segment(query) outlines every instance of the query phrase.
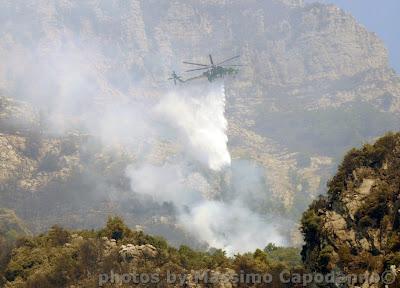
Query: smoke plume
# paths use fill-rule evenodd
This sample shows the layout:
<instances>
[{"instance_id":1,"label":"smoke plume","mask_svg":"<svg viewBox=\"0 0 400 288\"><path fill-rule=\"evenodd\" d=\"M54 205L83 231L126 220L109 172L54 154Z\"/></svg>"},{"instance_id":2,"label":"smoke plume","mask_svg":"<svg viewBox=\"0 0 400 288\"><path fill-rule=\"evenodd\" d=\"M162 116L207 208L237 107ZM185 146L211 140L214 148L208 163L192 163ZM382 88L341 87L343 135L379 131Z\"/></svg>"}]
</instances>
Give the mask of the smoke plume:
<instances>
[{"instance_id":1,"label":"smoke plume","mask_svg":"<svg viewBox=\"0 0 400 288\"><path fill-rule=\"evenodd\" d=\"M232 169L230 155L227 144L227 121L225 117L225 92L222 83L206 84L195 86L181 87L169 93L159 101L155 109L155 113L164 124L169 125L174 132L175 140L182 143L184 154L161 166L146 164L140 166L132 165L127 169L127 174L131 181L131 185L134 192L150 195L156 201L172 201L177 207L179 212L178 219L180 225L201 241L207 243L212 247L224 249L230 254L251 251L258 247L262 247L271 242L284 244L284 240L276 226L272 224L272 218L253 211L252 200L256 201L266 196L265 181L259 171L238 162ZM224 188L214 183L209 183L210 179L196 166L191 165L193 161L197 162L207 170L213 171L220 179L226 179L228 175L232 175L230 181L233 186ZM218 199L223 192L227 193L226 200Z\"/></svg>"},{"instance_id":2,"label":"smoke plume","mask_svg":"<svg viewBox=\"0 0 400 288\"><path fill-rule=\"evenodd\" d=\"M209 84L206 86L193 86L189 89L181 89L170 93L162 98L156 109L156 110L171 126L175 127L177 132L184 141L188 153L197 160L215 171L219 171L225 166L229 165L231 161L230 155L227 146L228 138L226 134L227 126L227 121L224 115L225 109L225 93L223 85L218 84Z\"/></svg>"},{"instance_id":3,"label":"smoke plume","mask_svg":"<svg viewBox=\"0 0 400 288\"><path fill-rule=\"evenodd\" d=\"M267 197L266 182L262 173L255 173L250 166L233 163L228 149L227 122L225 115L225 90L222 82L208 83L205 79L175 87L167 92L154 92L155 97L142 97L137 92L149 93L150 89L142 82L133 82L125 85L136 89L130 90L112 84L107 77L107 66L96 46L81 43L65 36L67 40L45 43L46 54L35 48L23 52L3 51L5 61L1 72L12 80L4 82L1 88L9 94L29 101L47 113L48 127L54 133L62 134L71 129L83 129L100 139L104 145L122 145L136 155L136 160L126 168L126 176L130 179L132 192L149 196L158 202L172 202L176 207L178 224L198 239L216 248L222 248L231 253L249 251L272 242L283 244L283 239L271 218L262 213L257 204ZM159 149L160 142L174 147L172 152Z\"/></svg>"}]
</instances>

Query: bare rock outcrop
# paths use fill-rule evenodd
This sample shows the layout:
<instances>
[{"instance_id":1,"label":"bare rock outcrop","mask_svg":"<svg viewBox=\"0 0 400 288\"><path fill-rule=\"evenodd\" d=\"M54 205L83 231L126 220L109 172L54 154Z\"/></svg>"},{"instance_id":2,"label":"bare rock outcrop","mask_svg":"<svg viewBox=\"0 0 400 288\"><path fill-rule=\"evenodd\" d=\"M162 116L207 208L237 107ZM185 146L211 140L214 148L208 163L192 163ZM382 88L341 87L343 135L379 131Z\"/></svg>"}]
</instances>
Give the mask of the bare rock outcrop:
<instances>
[{"instance_id":1,"label":"bare rock outcrop","mask_svg":"<svg viewBox=\"0 0 400 288\"><path fill-rule=\"evenodd\" d=\"M157 249L153 246L149 244L142 245L138 245L129 244L125 245L122 245L120 248L119 253L123 260L127 262L136 261L134 260L145 258L143 259L150 258L155 258L158 254Z\"/></svg>"},{"instance_id":2,"label":"bare rock outcrop","mask_svg":"<svg viewBox=\"0 0 400 288\"><path fill-rule=\"evenodd\" d=\"M376 141L373 145L367 144L362 149L353 149L348 153L340 166L338 171L329 184L328 195L315 201L304 215L302 221L302 228L306 243L303 248L302 255L306 265L311 270L325 273L339 271L345 275L355 274L359 275L368 274L384 275L400 267L399 257L400 237L400 192L399 188L400 178L400 134L389 134ZM385 287L383 279L379 284L361 282L355 283L347 287ZM393 281L388 287L398 287L398 282Z\"/></svg>"}]
</instances>

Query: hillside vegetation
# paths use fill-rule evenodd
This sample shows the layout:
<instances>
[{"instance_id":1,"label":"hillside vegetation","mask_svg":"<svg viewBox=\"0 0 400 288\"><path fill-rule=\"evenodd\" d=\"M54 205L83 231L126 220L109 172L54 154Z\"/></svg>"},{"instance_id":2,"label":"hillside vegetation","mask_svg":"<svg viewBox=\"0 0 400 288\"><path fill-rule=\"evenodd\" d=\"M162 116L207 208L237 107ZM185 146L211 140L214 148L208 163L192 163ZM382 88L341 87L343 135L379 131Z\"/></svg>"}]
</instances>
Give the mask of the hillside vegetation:
<instances>
[{"instance_id":1,"label":"hillside vegetation","mask_svg":"<svg viewBox=\"0 0 400 288\"><path fill-rule=\"evenodd\" d=\"M347 274L361 274L367 272L371 273L375 272L380 274L386 271L395 271L400 268L400 147L400 134L388 134L376 141L373 145L367 144L359 149L353 149L348 152L338 169L337 173L328 184L328 194L313 202L309 209L304 213L302 221L302 229L306 243L303 248L302 255L305 264L308 269L325 273L336 271Z\"/></svg>"},{"instance_id":2,"label":"hillside vegetation","mask_svg":"<svg viewBox=\"0 0 400 288\"><path fill-rule=\"evenodd\" d=\"M236 78L225 78L226 104L226 116L229 123L228 137L232 158L253 161L264 169L274 202L290 210L296 197L310 199L323 191L325 181L345 151L395 128L392 124L399 121L400 109L400 79L388 64L388 54L384 44L375 34L368 31L351 16L335 6L299 0L175 0L92 1L16 0L0 2L2 36L0 40L0 89L4 95L38 106L58 119L63 113L76 119L85 118L87 111L98 111L101 119L104 107L127 101L162 98L174 85L166 81L173 69L179 73L188 69L181 61L208 63L209 52L217 62L238 54L242 56L236 62L244 64ZM59 220L69 218L76 228L99 227L96 219L104 218L87 211L93 217L85 223L75 223L77 211L84 208L68 205L67 211L52 211ZM43 168L47 171L66 166L56 160L60 155L55 153L44 158ZM154 155L163 159L173 157L170 147L161 145ZM81 163L73 152L69 166ZM37 220L45 229L55 223L47 223L43 218ZM31 181L41 185L43 178L32 177ZM6 124L12 126L18 122L15 117ZM150 217L159 217L161 213L152 211ZM105 208L96 206L93 210L104 212ZM0 110L10 105L6 102L0 104ZM140 224L150 226L138 215ZM138 152L139 159L147 150ZM26 220L30 220L30 216L20 215ZM297 220L297 212L290 218ZM197 76L195 72L184 77ZM305 192L298 188L308 186ZM4 141L0 146L12 144ZM33 145L32 153L38 152ZM264 201L271 198L269 193ZM144 142L139 147L148 145Z\"/></svg>"},{"instance_id":3,"label":"hillside vegetation","mask_svg":"<svg viewBox=\"0 0 400 288\"><path fill-rule=\"evenodd\" d=\"M400 266L400 218L398 212L400 208L400 134L389 133L372 144L365 144L362 148L350 150L344 158L335 176L329 181L327 195L319 197L302 216L302 228L305 244L301 252L296 248L284 248L269 244L262 250L229 256L222 250L212 249L205 251L194 250L184 245L177 248L170 246L164 239L146 234L139 230L132 230L118 217L111 217L104 228L97 230L68 230L58 226L54 226L44 234L33 236L11 210L4 209L0 210L0 282L5 287L98 287L100 282L103 287L113 287L116 283L110 275L153 275L157 279L156 283L140 283L141 287L177 287L168 281L168 274L185 275L183 287L264 287L265 284L233 283L234 275L270 274L275 276L271 287L297 287L295 283L287 284L279 283L279 274L286 269L294 273L315 272L328 273L333 271L342 275L373 273L381 274L385 271L393 271L398 274ZM211 284L196 280L199 274L219 280ZM119 287L130 287L130 283L124 283L121 279ZM400 283L395 282L390 287L396 287ZM222 279L230 279L225 284Z\"/></svg>"},{"instance_id":4,"label":"hillside vegetation","mask_svg":"<svg viewBox=\"0 0 400 288\"><path fill-rule=\"evenodd\" d=\"M158 283L148 283L144 278L143 283L137 287L177 287L166 281L167 274L187 275L185 287L232 287L230 286L209 285L195 282L196 273L207 275L224 275L229 278L232 274L273 273L277 274L284 269L300 271L302 266L298 249L277 247L272 244L267 245L264 250L257 250L253 253L248 253L229 257L221 250L212 250L208 252L198 252L186 246L175 248L168 245L166 241L160 238L147 235L140 231L134 231L128 228L119 217L109 218L106 226L100 230L69 231L57 226L52 227L48 232L34 237L30 236L19 238L11 245L1 245L0 251L8 251L9 257L0 262L0 283L6 287L38 287L42 288L51 287L99 287L99 280L104 287L115 287L115 283L104 280L113 273L123 275L128 273L147 274L157 274L159 279ZM122 283L121 287L131 287L132 283ZM237 287L249 287L243 284ZM263 287L257 284L249 286Z\"/></svg>"}]
</instances>

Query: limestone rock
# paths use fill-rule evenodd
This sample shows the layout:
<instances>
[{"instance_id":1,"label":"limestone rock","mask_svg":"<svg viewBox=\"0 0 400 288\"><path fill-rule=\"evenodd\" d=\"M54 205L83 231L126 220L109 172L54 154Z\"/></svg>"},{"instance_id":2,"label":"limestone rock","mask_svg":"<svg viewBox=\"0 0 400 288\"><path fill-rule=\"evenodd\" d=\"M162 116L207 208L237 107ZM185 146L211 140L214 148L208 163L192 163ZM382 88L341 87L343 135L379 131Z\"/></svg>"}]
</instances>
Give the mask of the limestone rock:
<instances>
[{"instance_id":1,"label":"limestone rock","mask_svg":"<svg viewBox=\"0 0 400 288\"><path fill-rule=\"evenodd\" d=\"M400 204L398 187L399 179L398 168L400 164L400 133L395 134L389 134L379 139L372 145L368 144L359 150L354 150L346 156L337 173L330 182L327 196L321 198L313 203L303 218L303 229L306 242L303 248L306 267L315 271L327 270L332 271L340 271L347 274L356 273L380 274L391 269L390 264L398 253L397 247L400 243L398 222L399 218L398 208ZM359 287L381 287L374 284L358 283ZM321 264L320 260L324 258L325 264Z\"/></svg>"},{"instance_id":2,"label":"limestone rock","mask_svg":"<svg viewBox=\"0 0 400 288\"><path fill-rule=\"evenodd\" d=\"M142 245L138 245L128 244L126 245L122 245L119 251L119 253L124 261L129 262L143 258L153 258L157 256L158 254L157 249L153 246L149 244Z\"/></svg>"}]
</instances>

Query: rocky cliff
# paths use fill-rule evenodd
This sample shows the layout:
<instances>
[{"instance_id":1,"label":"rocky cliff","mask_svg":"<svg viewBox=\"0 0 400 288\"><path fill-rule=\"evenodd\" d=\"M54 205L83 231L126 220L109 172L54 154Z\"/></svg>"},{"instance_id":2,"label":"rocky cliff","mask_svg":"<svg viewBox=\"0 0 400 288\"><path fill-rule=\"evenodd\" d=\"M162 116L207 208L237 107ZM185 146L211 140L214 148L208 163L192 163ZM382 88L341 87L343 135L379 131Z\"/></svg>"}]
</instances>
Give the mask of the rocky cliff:
<instances>
[{"instance_id":1,"label":"rocky cliff","mask_svg":"<svg viewBox=\"0 0 400 288\"><path fill-rule=\"evenodd\" d=\"M10 208L3 216L15 215L13 209L20 216L32 232L39 233L56 223L72 228L83 227L98 228L109 215L123 215L131 227L138 226L139 231L143 226L148 231L166 236L174 244L194 242L174 223L174 207L166 203L161 205L148 198L132 194L128 180L125 175L126 166L135 161L136 156L122 146L104 146L95 137L75 131L60 135L49 133L48 128L41 118L41 112L26 103L2 96L0 101L0 208ZM5 222L1 222L0 228L10 226ZM17 229L13 234L20 235L21 229ZM157 151L152 155L157 159Z\"/></svg>"},{"instance_id":2,"label":"rocky cliff","mask_svg":"<svg viewBox=\"0 0 400 288\"><path fill-rule=\"evenodd\" d=\"M400 231L399 227L400 183L400 134L390 134L381 138L371 145L367 144L360 149L353 149L345 157L337 173L329 183L328 195L320 198L312 204L309 210L305 212L302 221L306 244L303 248L302 254L307 267L314 271L326 273L333 271L347 275L354 274L363 276L365 272L381 274L385 271L392 271L393 275L397 274L400 266L399 249ZM361 287L379 287L373 284Z\"/></svg>"},{"instance_id":3,"label":"rocky cliff","mask_svg":"<svg viewBox=\"0 0 400 288\"><path fill-rule=\"evenodd\" d=\"M0 2L1 37L0 42L0 88L7 96L30 102L43 111L82 117L82 106L100 110L108 103L122 99L137 99L162 97L169 84L163 83L172 69L183 71L182 60L207 61L206 55L211 52L216 59L223 59L236 53L241 54L241 63L245 65L237 78L224 81L227 98L226 116L229 122L229 147L233 158L252 160L264 169L265 181L270 190L265 196L266 202L272 198L283 205L290 217L296 218L313 197L322 191L339 155L349 148L397 127L400 110L400 79L388 65L386 48L377 36L358 24L352 16L331 5L311 4L288 0L248 1L232 0L116 1L26 1L19 0ZM4 166L1 177L3 183L13 180L18 191L45 191L43 183L52 183L53 179L61 179L72 171L81 171L86 167L79 152L74 148L82 139L73 135L66 136L72 144L72 151L63 153L64 140L52 136L28 153L37 153L36 160L26 155L25 138L17 133L9 133L11 120L5 122L0 142ZM26 207L34 202L38 194L26 192L22 198ZM161 146L156 153L158 159L165 159L170 152L170 146ZM40 113L31 116L24 112L24 117L40 123ZM16 191L3 185L2 194ZM56 210L72 199L58 201ZM6 199L19 205L15 195ZM10 109L17 106L3 104L2 109ZM107 209L102 206L97 211Z\"/></svg>"}]
</instances>

